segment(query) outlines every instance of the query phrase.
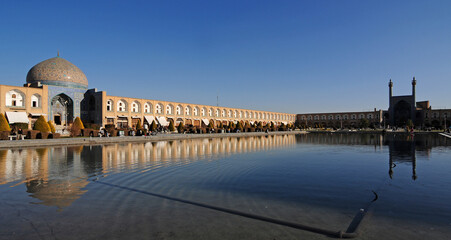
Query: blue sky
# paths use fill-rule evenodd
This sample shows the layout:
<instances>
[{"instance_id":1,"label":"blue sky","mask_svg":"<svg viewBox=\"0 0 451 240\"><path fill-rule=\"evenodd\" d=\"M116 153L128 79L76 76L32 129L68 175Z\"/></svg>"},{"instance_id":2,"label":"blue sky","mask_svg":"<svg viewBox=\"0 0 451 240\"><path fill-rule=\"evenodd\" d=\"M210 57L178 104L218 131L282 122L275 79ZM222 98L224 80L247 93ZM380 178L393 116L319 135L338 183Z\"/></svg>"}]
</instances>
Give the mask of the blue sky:
<instances>
[{"instance_id":1,"label":"blue sky","mask_svg":"<svg viewBox=\"0 0 451 240\"><path fill-rule=\"evenodd\" d=\"M22 85L30 68L39 62L55 56L59 48L61 56L78 66L87 76L90 87L105 91L112 95L214 105L219 94L219 106L297 113L370 110L374 108L386 109L388 104L388 82L390 78L394 81L394 95L410 94L412 76L417 78L417 100L430 100L433 108L451 108L451 1L350 1L242 1L0 1L0 82L7 85Z\"/></svg>"}]
</instances>

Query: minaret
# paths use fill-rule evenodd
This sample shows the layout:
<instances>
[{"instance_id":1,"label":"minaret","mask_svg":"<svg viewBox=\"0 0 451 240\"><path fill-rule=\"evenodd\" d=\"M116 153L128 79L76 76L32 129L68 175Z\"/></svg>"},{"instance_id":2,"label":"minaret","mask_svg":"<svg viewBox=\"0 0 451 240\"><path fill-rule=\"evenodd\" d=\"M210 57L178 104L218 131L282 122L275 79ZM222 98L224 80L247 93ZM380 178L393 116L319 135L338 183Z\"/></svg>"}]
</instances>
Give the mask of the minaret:
<instances>
[{"instance_id":1,"label":"minaret","mask_svg":"<svg viewBox=\"0 0 451 240\"><path fill-rule=\"evenodd\" d=\"M389 106L388 110L389 116L389 120L388 124L391 125L393 125L393 113L394 115L393 110L392 101L393 93L392 91L393 87L393 83L391 79L390 80L388 85L389 87Z\"/></svg>"},{"instance_id":2,"label":"minaret","mask_svg":"<svg viewBox=\"0 0 451 240\"><path fill-rule=\"evenodd\" d=\"M391 104L391 100L393 93L392 94L393 83L391 79L390 79L388 86L389 86L389 94L390 100L389 98L390 102Z\"/></svg>"},{"instance_id":3,"label":"minaret","mask_svg":"<svg viewBox=\"0 0 451 240\"><path fill-rule=\"evenodd\" d=\"M416 121L416 89L416 82L415 77L413 77L412 84L412 98L411 115L411 119L415 125Z\"/></svg>"}]
</instances>

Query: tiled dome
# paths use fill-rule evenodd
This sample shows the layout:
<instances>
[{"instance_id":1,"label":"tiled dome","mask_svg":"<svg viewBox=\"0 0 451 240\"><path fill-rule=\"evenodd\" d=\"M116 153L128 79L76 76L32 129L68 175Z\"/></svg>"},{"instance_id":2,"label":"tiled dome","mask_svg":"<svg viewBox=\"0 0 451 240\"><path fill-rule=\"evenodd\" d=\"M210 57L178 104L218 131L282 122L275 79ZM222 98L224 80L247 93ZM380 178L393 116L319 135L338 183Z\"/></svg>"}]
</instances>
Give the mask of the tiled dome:
<instances>
[{"instance_id":1,"label":"tiled dome","mask_svg":"<svg viewBox=\"0 0 451 240\"><path fill-rule=\"evenodd\" d=\"M88 87L88 82L86 77L84 73L77 67L73 64L66 60L60 57L54 57L41 62L37 64L29 70L28 74L26 79L27 83L41 82L42 84L51 85L61 86L65 87L86 88Z\"/></svg>"}]
</instances>

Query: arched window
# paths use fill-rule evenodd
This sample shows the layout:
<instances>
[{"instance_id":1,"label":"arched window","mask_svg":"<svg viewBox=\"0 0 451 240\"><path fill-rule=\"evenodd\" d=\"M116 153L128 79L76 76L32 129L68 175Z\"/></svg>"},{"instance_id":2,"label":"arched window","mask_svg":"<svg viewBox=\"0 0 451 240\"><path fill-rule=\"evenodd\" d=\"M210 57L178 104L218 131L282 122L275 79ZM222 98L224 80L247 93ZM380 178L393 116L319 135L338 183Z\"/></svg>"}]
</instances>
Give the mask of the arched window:
<instances>
[{"instance_id":1,"label":"arched window","mask_svg":"<svg viewBox=\"0 0 451 240\"><path fill-rule=\"evenodd\" d=\"M152 113L152 104L148 102L144 104L144 112L147 113Z\"/></svg>"},{"instance_id":2,"label":"arched window","mask_svg":"<svg viewBox=\"0 0 451 240\"><path fill-rule=\"evenodd\" d=\"M340 115L336 115L335 118L336 120L340 120L341 118L341 116Z\"/></svg>"},{"instance_id":3,"label":"arched window","mask_svg":"<svg viewBox=\"0 0 451 240\"><path fill-rule=\"evenodd\" d=\"M206 108L202 108L201 110L201 114L203 117L206 116Z\"/></svg>"},{"instance_id":4,"label":"arched window","mask_svg":"<svg viewBox=\"0 0 451 240\"><path fill-rule=\"evenodd\" d=\"M253 118L253 113L251 111L249 114L249 118Z\"/></svg>"},{"instance_id":5,"label":"arched window","mask_svg":"<svg viewBox=\"0 0 451 240\"><path fill-rule=\"evenodd\" d=\"M179 104L176 108L176 114L179 115L183 115L182 108L181 104L180 106Z\"/></svg>"},{"instance_id":6,"label":"arched window","mask_svg":"<svg viewBox=\"0 0 451 240\"><path fill-rule=\"evenodd\" d=\"M261 113L259 111L258 115L258 119L261 119Z\"/></svg>"},{"instance_id":7,"label":"arched window","mask_svg":"<svg viewBox=\"0 0 451 240\"><path fill-rule=\"evenodd\" d=\"M34 108L40 108L41 106L41 96L38 94L33 94L31 97L31 107Z\"/></svg>"},{"instance_id":8,"label":"arched window","mask_svg":"<svg viewBox=\"0 0 451 240\"><path fill-rule=\"evenodd\" d=\"M352 114L351 119L354 120L356 119L356 115L354 114Z\"/></svg>"},{"instance_id":9,"label":"arched window","mask_svg":"<svg viewBox=\"0 0 451 240\"><path fill-rule=\"evenodd\" d=\"M234 114L234 118L237 118L237 111L235 109Z\"/></svg>"},{"instance_id":10,"label":"arched window","mask_svg":"<svg viewBox=\"0 0 451 240\"><path fill-rule=\"evenodd\" d=\"M308 117L308 120L312 120L312 116L310 114Z\"/></svg>"},{"instance_id":11,"label":"arched window","mask_svg":"<svg viewBox=\"0 0 451 240\"><path fill-rule=\"evenodd\" d=\"M11 107L24 107L25 105L25 101L24 103L25 98L25 94L18 90L11 90L6 93L6 106Z\"/></svg>"},{"instance_id":12,"label":"arched window","mask_svg":"<svg viewBox=\"0 0 451 240\"><path fill-rule=\"evenodd\" d=\"M328 120L333 120L333 115L329 115Z\"/></svg>"},{"instance_id":13,"label":"arched window","mask_svg":"<svg viewBox=\"0 0 451 240\"><path fill-rule=\"evenodd\" d=\"M228 112L228 117L231 118L232 116L232 111L230 109Z\"/></svg>"},{"instance_id":14,"label":"arched window","mask_svg":"<svg viewBox=\"0 0 451 240\"><path fill-rule=\"evenodd\" d=\"M208 116L212 117L213 115L213 109L210 108L208 111Z\"/></svg>"},{"instance_id":15,"label":"arched window","mask_svg":"<svg viewBox=\"0 0 451 240\"><path fill-rule=\"evenodd\" d=\"M221 110L217 109L215 111L215 116L218 117L220 116L220 111Z\"/></svg>"},{"instance_id":16,"label":"arched window","mask_svg":"<svg viewBox=\"0 0 451 240\"><path fill-rule=\"evenodd\" d=\"M194 116L198 116L199 114L199 108L196 106L193 110L193 112Z\"/></svg>"},{"instance_id":17,"label":"arched window","mask_svg":"<svg viewBox=\"0 0 451 240\"><path fill-rule=\"evenodd\" d=\"M185 109L185 115L190 116L191 112L191 107L190 106L186 106Z\"/></svg>"},{"instance_id":18,"label":"arched window","mask_svg":"<svg viewBox=\"0 0 451 240\"><path fill-rule=\"evenodd\" d=\"M174 109L172 105L173 104L168 104L166 107L166 114L171 115L173 114L173 109Z\"/></svg>"},{"instance_id":19,"label":"arched window","mask_svg":"<svg viewBox=\"0 0 451 240\"><path fill-rule=\"evenodd\" d=\"M113 111L113 100L109 99L111 100L107 100L107 107L106 105L107 111Z\"/></svg>"},{"instance_id":20,"label":"arched window","mask_svg":"<svg viewBox=\"0 0 451 240\"><path fill-rule=\"evenodd\" d=\"M322 115L321 118L321 120L326 120L326 116L324 115Z\"/></svg>"},{"instance_id":21,"label":"arched window","mask_svg":"<svg viewBox=\"0 0 451 240\"><path fill-rule=\"evenodd\" d=\"M373 115L372 114L368 114L367 117L367 119L371 119L369 120L373 119Z\"/></svg>"},{"instance_id":22,"label":"arched window","mask_svg":"<svg viewBox=\"0 0 451 240\"><path fill-rule=\"evenodd\" d=\"M248 112L244 112L244 118L248 118Z\"/></svg>"},{"instance_id":23,"label":"arched window","mask_svg":"<svg viewBox=\"0 0 451 240\"><path fill-rule=\"evenodd\" d=\"M242 118L243 116L243 112L241 110L239 113L239 118Z\"/></svg>"},{"instance_id":24,"label":"arched window","mask_svg":"<svg viewBox=\"0 0 451 240\"><path fill-rule=\"evenodd\" d=\"M359 114L359 119L363 119L364 118L364 114Z\"/></svg>"},{"instance_id":25,"label":"arched window","mask_svg":"<svg viewBox=\"0 0 451 240\"><path fill-rule=\"evenodd\" d=\"M156 104L155 108L156 114L162 114L163 110L163 105L161 103L157 103L159 104Z\"/></svg>"},{"instance_id":26,"label":"arched window","mask_svg":"<svg viewBox=\"0 0 451 240\"><path fill-rule=\"evenodd\" d=\"M127 111L127 102L124 100L122 99L118 101L117 104L117 111L119 112L123 112Z\"/></svg>"},{"instance_id":27,"label":"arched window","mask_svg":"<svg viewBox=\"0 0 451 240\"><path fill-rule=\"evenodd\" d=\"M132 101L132 112L136 113L140 112L140 104L138 102L134 101L133 103Z\"/></svg>"},{"instance_id":28,"label":"arched window","mask_svg":"<svg viewBox=\"0 0 451 240\"><path fill-rule=\"evenodd\" d=\"M314 118L314 120L319 120L319 115L315 115Z\"/></svg>"},{"instance_id":29,"label":"arched window","mask_svg":"<svg viewBox=\"0 0 451 240\"><path fill-rule=\"evenodd\" d=\"M224 108L222 111L222 117L226 117L226 110Z\"/></svg>"},{"instance_id":30,"label":"arched window","mask_svg":"<svg viewBox=\"0 0 451 240\"><path fill-rule=\"evenodd\" d=\"M348 115L344 114L346 115L343 115L343 119L346 120L348 120Z\"/></svg>"}]
</instances>

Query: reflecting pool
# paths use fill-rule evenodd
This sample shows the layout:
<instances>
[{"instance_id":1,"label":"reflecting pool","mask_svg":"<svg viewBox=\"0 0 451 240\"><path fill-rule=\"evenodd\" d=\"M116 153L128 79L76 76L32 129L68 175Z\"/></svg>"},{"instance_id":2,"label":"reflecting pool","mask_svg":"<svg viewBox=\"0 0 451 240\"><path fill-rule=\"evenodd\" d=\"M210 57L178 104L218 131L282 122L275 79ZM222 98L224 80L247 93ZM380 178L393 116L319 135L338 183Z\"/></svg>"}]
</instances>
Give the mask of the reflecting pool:
<instances>
[{"instance_id":1,"label":"reflecting pool","mask_svg":"<svg viewBox=\"0 0 451 240\"><path fill-rule=\"evenodd\" d=\"M330 239L327 236L204 207L202 204L325 229L346 231L360 211L370 205L371 210L361 223L359 239L449 239L451 232L451 140L435 134L418 134L414 136L402 134L309 134L237 138L218 138L90 146L39 148L0 150L0 239L302 239Z\"/></svg>"}]
</instances>

